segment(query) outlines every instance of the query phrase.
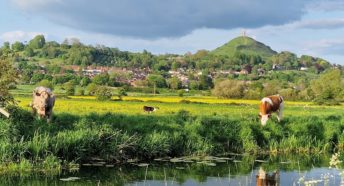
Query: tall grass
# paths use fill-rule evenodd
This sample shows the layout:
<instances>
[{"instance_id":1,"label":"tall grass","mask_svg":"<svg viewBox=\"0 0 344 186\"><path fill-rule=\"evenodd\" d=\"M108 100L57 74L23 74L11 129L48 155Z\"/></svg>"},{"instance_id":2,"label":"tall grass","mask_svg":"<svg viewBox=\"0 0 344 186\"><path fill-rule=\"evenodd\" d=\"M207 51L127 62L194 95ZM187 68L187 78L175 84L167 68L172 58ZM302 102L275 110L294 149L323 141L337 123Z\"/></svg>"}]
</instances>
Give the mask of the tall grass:
<instances>
[{"instance_id":1,"label":"tall grass","mask_svg":"<svg viewBox=\"0 0 344 186\"><path fill-rule=\"evenodd\" d=\"M261 127L255 115L248 113L244 117L227 117L223 115L196 115L184 110L180 110L176 114L156 115L132 115L108 113L102 114L91 113L86 115L59 114L54 117L53 122L49 124L42 120L35 119L29 112L15 107L9 108L12 114L10 119L0 118L0 172L7 169L15 173L30 170L49 170L46 172L59 172L60 168L67 167L68 162L87 163L97 158L109 163L118 163L125 162L130 159L147 160L155 158L168 156L173 157L199 155L218 155L232 152L257 154L264 153L317 153L344 148L344 120L341 114L321 116L290 116L281 123L277 123L273 118L265 127Z\"/></svg>"}]
</instances>

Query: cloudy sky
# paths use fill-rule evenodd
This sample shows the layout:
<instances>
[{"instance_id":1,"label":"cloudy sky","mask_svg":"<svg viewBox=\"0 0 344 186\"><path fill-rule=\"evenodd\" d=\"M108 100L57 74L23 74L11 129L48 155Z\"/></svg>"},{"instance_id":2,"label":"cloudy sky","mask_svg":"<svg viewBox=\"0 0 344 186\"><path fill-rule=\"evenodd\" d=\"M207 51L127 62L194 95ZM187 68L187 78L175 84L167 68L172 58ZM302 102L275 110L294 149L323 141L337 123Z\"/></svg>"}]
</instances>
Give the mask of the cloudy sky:
<instances>
[{"instance_id":1,"label":"cloudy sky","mask_svg":"<svg viewBox=\"0 0 344 186\"><path fill-rule=\"evenodd\" d=\"M187 52L195 52L201 49L211 50L240 35L243 30L251 37L268 45L278 52L286 50L293 52L298 55L305 54L321 57L334 63L344 64L344 1L339 0L215 0L84 0L0 0L0 43L7 41L28 41L37 34L44 34L47 40L53 40L61 42L66 38L76 37L86 44L102 44L108 46L130 51L141 51L145 49L156 54L174 53L183 54Z\"/></svg>"}]
</instances>

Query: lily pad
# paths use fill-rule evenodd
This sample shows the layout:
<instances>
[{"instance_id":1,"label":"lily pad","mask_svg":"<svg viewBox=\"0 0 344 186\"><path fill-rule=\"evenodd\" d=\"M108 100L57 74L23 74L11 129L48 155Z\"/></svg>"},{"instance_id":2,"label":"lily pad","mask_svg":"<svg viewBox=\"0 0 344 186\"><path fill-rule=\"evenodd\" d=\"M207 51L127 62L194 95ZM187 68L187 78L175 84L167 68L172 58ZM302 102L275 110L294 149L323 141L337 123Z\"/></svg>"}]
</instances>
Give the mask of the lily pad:
<instances>
[{"instance_id":1,"label":"lily pad","mask_svg":"<svg viewBox=\"0 0 344 186\"><path fill-rule=\"evenodd\" d=\"M81 179L78 177L70 177L68 178L62 178L59 180L64 181L73 181Z\"/></svg>"},{"instance_id":2,"label":"lily pad","mask_svg":"<svg viewBox=\"0 0 344 186\"><path fill-rule=\"evenodd\" d=\"M267 162L269 161L256 159L255 161L258 162Z\"/></svg>"},{"instance_id":3,"label":"lily pad","mask_svg":"<svg viewBox=\"0 0 344 186\"><path fill-rule=\"evenodd\" d=\"M141 163L137 165L140 167L146 167L150 164L146 163Z\"/></svg>"}]
</instances>

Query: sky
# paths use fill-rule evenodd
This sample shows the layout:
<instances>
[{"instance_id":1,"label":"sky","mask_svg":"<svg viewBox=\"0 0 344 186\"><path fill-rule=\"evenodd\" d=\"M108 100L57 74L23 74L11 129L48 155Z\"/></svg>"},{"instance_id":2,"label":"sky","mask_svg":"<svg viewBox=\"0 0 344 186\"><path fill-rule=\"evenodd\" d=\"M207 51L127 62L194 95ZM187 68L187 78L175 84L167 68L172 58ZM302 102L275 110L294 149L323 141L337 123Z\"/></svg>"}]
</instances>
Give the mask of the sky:
<instances>
[{"instance_id":1,"label":"sky","mask_svg":"<svg viewBox=\"0 0 344 186\"><path fill-rule=\"evenodd\" d=\"M177 54L194 53L200 49L212 50L239 36L244 31L246 35L266 44L278 52L285 51L293 52L299 56L304 54L322 58L334 63L344 65L344 1L339 0L215 0L0 0L0 43L7 41L12 43L16 41L27 42L38 34L44 34L46 39L61 42L66 38L78 38L82 43L94 45L98 44L134 52L149 51L155 54L163 54L172 53Z\"/></svg>"}]
</instances>

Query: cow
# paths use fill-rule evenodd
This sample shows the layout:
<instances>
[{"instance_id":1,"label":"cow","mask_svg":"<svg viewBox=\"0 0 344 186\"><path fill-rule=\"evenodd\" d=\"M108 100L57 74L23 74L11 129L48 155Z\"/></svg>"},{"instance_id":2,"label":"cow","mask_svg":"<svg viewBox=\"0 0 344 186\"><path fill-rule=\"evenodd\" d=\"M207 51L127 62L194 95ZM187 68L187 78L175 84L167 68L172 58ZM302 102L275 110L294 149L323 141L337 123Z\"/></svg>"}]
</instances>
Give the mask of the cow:
<instances>
[{"instance_id":1,"label":"cow","mask_svg":"<svg viewBox=\"0 0 344 186\"><path fill-rule=\"evenodd\" d=\"M149 113L157 111L159 108L159 107L144 106L143 106L143 108L144 112L148 112Z\"/></svg>"},{"instance_id":2,"label":"cow","mask_svg":"<svg viewBox=\"0 0 344 186\"><path fill-rule=\"evenodd\" d=\"M41 87L36 87L33 92L33 99L31 104L32 110L34 115L38 114L38 117L42 119L42 118L46 118L48 123L49 122L50 122L52 117L54 104L55 104L55 96L52 92L51 89L45 87L39 86Z\"/></svg>"},{"instance_id":3,"label":"cow","mask_svg":"<svg viewBox=\"0 0 344 186\"><path fill-rule=\"evenodd\" d=\"M273 112L277 112L277 118L279 122L281 121L283 113L284 103L283 97L279 95L271 95L273 96L268 96L263 98L260 103L260 110L259 115L261 122L262 125L265 126L268 120Z\"/></svg>"}]
</instances>

